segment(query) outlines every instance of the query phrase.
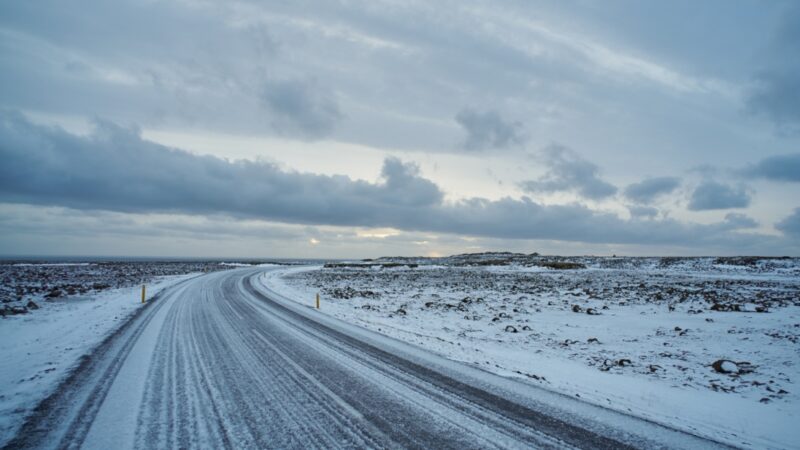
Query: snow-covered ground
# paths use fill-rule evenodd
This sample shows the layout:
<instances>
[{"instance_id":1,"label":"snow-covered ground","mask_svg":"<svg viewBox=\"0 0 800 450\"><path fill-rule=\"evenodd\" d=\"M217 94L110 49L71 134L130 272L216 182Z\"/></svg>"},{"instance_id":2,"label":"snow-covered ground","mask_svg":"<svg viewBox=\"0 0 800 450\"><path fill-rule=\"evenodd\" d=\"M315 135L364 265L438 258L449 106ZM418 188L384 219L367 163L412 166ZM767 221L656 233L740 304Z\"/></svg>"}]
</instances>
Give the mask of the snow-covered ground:
<instances>
[{"instance_id":1,"label":"snow-covered ground","mask_svg":"<svg viewBox=\"0 0 800 450\"><path fill-rule=\"evenodd\" d=\"M528 264L502 258L474 264L451 260L425 261L377 261L361 265L337 264L267 272L261 281L290 298L312 306L316 292L322 295L322 312L437 352L447 357L615 409L742 447L767 448L798 448L800 438L800 318L800 260L582 258L570 261L584 269L552 271L541 261Z\"/></svg>"},{"instance_id":2,"label":"snow-covered ground","mask_svg":"<svg viewBox=\"0 0 800 450\"><path fill-rule=\"evenodd\" d=\"M79 362L81 357L89 352L119 327L141 306L141 288L136 286L106 290L100 293L41 301L38 309L27 314L11 315L0 320L0 447L4 445L15 433L26 417L40 401L48 396ZM164 288L199 274L198 273L155 277L147 286L147 297L151 298Z\"/></svg>"}]
</instances>

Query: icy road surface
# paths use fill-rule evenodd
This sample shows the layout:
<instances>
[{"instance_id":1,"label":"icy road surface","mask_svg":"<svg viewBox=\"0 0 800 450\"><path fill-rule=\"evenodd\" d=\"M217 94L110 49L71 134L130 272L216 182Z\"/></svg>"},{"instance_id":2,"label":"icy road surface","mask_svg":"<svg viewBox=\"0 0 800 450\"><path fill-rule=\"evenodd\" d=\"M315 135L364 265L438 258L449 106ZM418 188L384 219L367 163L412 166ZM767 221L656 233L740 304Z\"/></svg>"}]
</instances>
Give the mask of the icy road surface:
<instances>
[{"instance_id":1,"label":"icy road surface","mask_svg":"<svg viewBox=\"0 0 800 450\"><path fill-rule=\"evenodd\" d=\"M714 448L718 444L462 365L298 305L260 285L257 280L266 268L247 268L207 274L167 289L106 341L36 411L8 446L14 448L455 448Z\"/></svg>"}]
</instances>

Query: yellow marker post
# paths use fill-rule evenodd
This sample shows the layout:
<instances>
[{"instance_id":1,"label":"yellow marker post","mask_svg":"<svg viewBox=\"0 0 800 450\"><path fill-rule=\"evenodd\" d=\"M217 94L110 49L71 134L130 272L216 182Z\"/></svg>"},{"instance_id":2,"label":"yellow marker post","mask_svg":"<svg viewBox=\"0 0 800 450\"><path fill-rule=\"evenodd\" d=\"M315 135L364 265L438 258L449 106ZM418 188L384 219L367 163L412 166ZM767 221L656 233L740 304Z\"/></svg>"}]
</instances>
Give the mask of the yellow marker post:
<instances>
[{"instance_id":1,"label":"yellow marker post","mask_svg":"<svg viewBox=\"0 0 800 450\"><path fill-rule=\"evenodd\" d=\"M320 297L318 292L316 295L316 309L320 309Z\"/></svg>"},{"instance_id":2,"label":"yellow marker post","mask_svg":"<svg viewBox=\"0 0 800 450\"><path fill-rule=\"evenodd\" d=\"M141 298L141 303L145 303L146 301L146 291L145 284L142 285Z\"/></svg>"}]
</instances>

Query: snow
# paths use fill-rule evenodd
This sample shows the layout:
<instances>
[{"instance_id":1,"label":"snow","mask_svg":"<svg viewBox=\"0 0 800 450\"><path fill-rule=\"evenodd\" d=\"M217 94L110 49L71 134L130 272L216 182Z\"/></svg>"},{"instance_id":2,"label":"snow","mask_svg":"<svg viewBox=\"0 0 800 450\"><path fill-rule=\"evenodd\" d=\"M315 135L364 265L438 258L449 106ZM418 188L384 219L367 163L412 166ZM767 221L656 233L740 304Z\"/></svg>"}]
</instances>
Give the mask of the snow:
<instances>
[{"instance_id":1,"label":"snow","mask_svg":"<svg viewBox=\"0 0 800 450\"><path fill-rule=\"evenodd\" d=\"M580 260L588 269L563 271L520 265L455 266L440 262L416 267L342 266L286 268L265 273L261 279L264 285L302 304L313 305L316 293L322 293L321 312L474 366L613 409L741 447L758 448L795 448L800 439L800 393L798 383L800 379L800 276L798 260L734 261L707 259L594 259ZM721 359L722 372L711 366Z\"/></svg>"},{"instance_id":2,"label":"snow","mask_svg":"<svg viewBox=\"0 0 800 450\"><path fill-rule=\"evenodd\" d=\"M141 305L141 288L137 286L104 291L92 296L70 298L43 302L40 309L28 314L11 316L0 320L0 384L3 388L0 398L0 447L12 437L26 417L40 401L48 396L79 362L80 358L88 353L128 319ZM198 273L158 277L147 286L147 298L151 298L165 288L198 275Z\"/></svg>"}]
</instances>

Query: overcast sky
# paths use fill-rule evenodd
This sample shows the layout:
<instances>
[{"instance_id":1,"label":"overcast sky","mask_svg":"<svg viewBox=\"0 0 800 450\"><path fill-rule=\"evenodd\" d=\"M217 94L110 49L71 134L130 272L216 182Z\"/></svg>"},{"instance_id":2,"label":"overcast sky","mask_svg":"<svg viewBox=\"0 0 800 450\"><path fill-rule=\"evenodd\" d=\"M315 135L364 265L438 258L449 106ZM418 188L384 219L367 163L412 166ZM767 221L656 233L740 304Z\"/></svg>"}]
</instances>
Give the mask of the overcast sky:
<instances>
[{"instance_id":1,"label":"overcast sky","mask_svg":"<svg viewBox=\"0 0 800 450\"><path fill-rule=\"evenodd\" d=\"M800 3L793 1L484 1L156 1L0 2L0 255L89 255L267 257L371 257L385 255L434 255L493 250L572 254L675 255L800 254Z\"/></svg>"}]
</instances>

